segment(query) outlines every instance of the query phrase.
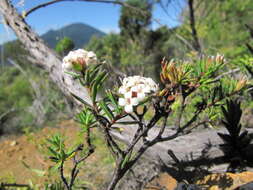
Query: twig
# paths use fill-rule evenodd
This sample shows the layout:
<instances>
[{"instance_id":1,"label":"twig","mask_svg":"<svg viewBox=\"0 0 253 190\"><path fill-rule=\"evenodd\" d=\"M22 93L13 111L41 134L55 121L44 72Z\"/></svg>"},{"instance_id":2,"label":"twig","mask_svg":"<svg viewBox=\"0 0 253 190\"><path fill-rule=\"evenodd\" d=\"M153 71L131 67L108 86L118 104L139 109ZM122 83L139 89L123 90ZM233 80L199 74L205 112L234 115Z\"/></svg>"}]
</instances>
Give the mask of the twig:
<instances>
[{"instance_id":1,"label":"twig","mask_svg":"<svg viewBox=\"0 0 253 190\"><path fill-rule=\"evenodd\" d=\"M203 125L207 123L210 123L212 121L210 120L204 120L202 121L201 121L196 124L187 131L184 133L188 134L191 133L193 129L197 128L198 126Z\"/></svg>"},{"instance_id":2,"label":"twig","mask_svg":"<svg viewBox=\"0 0 253 190\"><path fill-rule=\"evenodd\" d=\"M163 122L161 129L160 129L158 134L156 138L159 138L157 139L161 138L163 133L164 133L166 125L167 125L167 122L168 116L165 116Z\"/></svg>"},{"instance_id":3,"label":"twig","mask_svg":"<svg viewBox=\"0 0 253 190\"><path fill-rule=\"evenodd\" d=\"M217 82L218 81L225 76L228 75L239 72L240 70L240 68L236 68L236 69L229 70L228 72L222 73L222 74L218 76L213 80L212 81L211 83Z\"/></svg>"},{"instance_id":4,"label":"twig","mask_svg":"<svg viewBox=\"0 0 253 190\"><path fill-rule=\"evenodd\" d=\"M64 175L64 161L62 161L60 167L60 176L64 184L68 190L71 190L69 187L68 183Z\"/></svg>"}]
</instances>

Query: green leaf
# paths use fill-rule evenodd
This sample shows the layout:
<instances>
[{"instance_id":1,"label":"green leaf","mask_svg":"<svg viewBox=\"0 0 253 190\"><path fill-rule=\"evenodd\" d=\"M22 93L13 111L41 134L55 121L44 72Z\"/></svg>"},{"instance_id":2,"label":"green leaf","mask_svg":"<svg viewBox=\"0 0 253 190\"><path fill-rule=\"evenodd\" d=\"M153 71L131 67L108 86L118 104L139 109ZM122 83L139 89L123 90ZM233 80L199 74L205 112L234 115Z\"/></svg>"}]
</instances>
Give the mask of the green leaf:
<instances>
[{"instance_id":1,"label":"green leaf","mask_svg":"<svg viewBox=\"0 0 253 190\"><path fill-rule=\"evenodd\" d=\"M55 157L49 157L49 159L53 162L57 163L61 160L59 158Z\"/></svg>"},{"instance_id":2,"label":"green leaf","mask_svg":"<svg viewBox=\"0 0 253 190\"><path fill-rule=\"evenodd\" d=\"M72 93L70 94L80 102L89 108L92 109L92 106L86 102L86 101Z\"/></svg>"},{"instance_id":3,"label":"green leaf","mask_svg":"<svg viewBox=\"0 0 253 190\"><path fill-rule=\"evenodd\" d=\"M56 148L58 148L58 145L56 141L55 140L56 139L53 139L55 137L52 137L52 138L53 140L49 139L46 139L46 141Z\"/></svg>"},{"instance_id":4,"label":"green leaf","mask_svg":"<svg viewBox=\"0 0 253 190\"><path fill-rule=\"evenodd\" d=\"M130 159L131 157L131 153L127 155L126 155L123 161L124 162L122 162L120 167L123 169Z\"/></svg>"},{"instance_id":5,"label":"green leaf","mask_svg":"<svg viewBox=\"0 0 253 190\"><path fill-rule=\"evenodd\" d=\"M50 147L47 147L52 156L56 156L55 157L59 154L57 152Z\"/></svg>"},{"instance_id":6,"label":"green leaf","mask_svg":"<svg viewBox=\"0 0 253 190\"><path fill-rule=\"evenodd\" d=\"M60 151L60 155L61 161L64 161L67 157L67 156L63 148L61 148Z\"/></svg>"},{"instance_id":7,"label":"green leaf","mask_svg":"<svg viewBox=\"0 0 253 190\"><path fill-rule=\"evenodd\" d=\"M83 70L83 66L80 64L77 63L75 64L75 63L71 65L73 65L73 69L77 71L82 71Z\"/></svg>"},{"instance_id":8,"label":"green leaf","mask_svg":"<svg viewBox=\"0 0 253 190\"><path fill-rule=\"evenodd\" d=\"M85 83L89 85L91 81L89 80L93 78L90 77L89 69L88 68L85 72L84 79Z\"/></svg>"},{"instance_id":9,"label":"green leaf","mask_svg":"<svg viewBox=\"0 0 253 190\"><path fill-rule=\"evenodd\" d=\"M65 73L70 75L74 77L75 78L80 78L81 76L81 75L74 72L65 71Z\"/></svg>"},{"instance_id":10,"label":"green leaf","mask_svg":"<svg viewBox=\"0 0 253 190\"><path fill-rule=\"evenodd\" d=\"M120 106L119 106L117 101L115 99L112 93L113 92L109 92L108 91L107 96L110 100L115 109L116 113L119 114L120 114L122 110Z\"/></svg>"},{"instance_id":11,"label":"green leaf","mask_svg":"<svg viewBox=\"0 0 253 190\"><path fill-rule=\"evenodd\" d=\"M91 70L90 73L90 78L92 79L96 78L95 77L99 72L100 66L102 66L102 64L97 64L96 66L90 69Z\"/></svg>"},{"instance_id":12,"label":"green leaf","mask_svg":"<svg viewBox=\"0 0 253 190\"><path fill-rule=\"evenodd\" d=\"M106 116L110 118L110 120L113 120L114 118L113 114L109 107L108 106L105 102L104 100L103 100L99 102L99 105L101 109L105 112Z\"/></svg>"},{"instance_id":13,"label":"green leaf","mask_svg":"<svg viewBox=\"0 0 253 190\"><path fill-rule=\"evenodd\" d=\"M99 84L94 84L92 87L92 102L95 103L96 102L96 98L98 89L97 86Z\"/></svg>"}]
</instances>

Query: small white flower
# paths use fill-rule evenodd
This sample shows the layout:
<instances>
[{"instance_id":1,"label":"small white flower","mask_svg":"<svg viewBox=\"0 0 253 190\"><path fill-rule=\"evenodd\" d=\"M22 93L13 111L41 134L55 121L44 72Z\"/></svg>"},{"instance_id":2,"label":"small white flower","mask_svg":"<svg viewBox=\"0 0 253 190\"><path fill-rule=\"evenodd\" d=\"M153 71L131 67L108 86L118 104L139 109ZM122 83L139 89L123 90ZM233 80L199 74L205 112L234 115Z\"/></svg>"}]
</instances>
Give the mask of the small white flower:
<instances>
[{"instance_id":1,"label":"small white flower","mask_svg":"<svg viewBox=\"0 0 253 190\"><path fill-rule=\"evenodd\" d=\"M91 51L87 51L82 49L77 49L79 50L71 51L70 51L68 55L63 58L63 65L62 63L63 70L69 70L73 69L73 65L75 64L79 64L84 68L89 65L92 64L96 64L97 62L97 58L95 53Z\"/></svg>"},{"instance_id":2,"label":"small white flower","mask_svg":"<svg viewBox=\"0 0 253 190\"><path fill-rule=\"evenodd\" d=\"M87 53L87 57L90 58L96 58L96 54L92 51L90 51Z\"/></svg>"},{"instance_id":3,"label":"small white flower","mask_svg":"<svg viewBox=\"0 0 253 190\"><path fill-rule=\"evenodd\" d=\"M124 108L125 112L128 113L132 113L133 111L133 106L131 105L126 105Z\"/></svg>"},{"instance_id":4,"label":"small white flower","mask_svg":"<svg viewBox=\"0 0 253 190\"><path fill-rule=\"evenodd\" d=\"M132 91L129 91L124 94L124 98L132 98Z\"/></svg>"},{"instance_id":5,"label":"small white flower","mask_svg":"<svg viewBox=\"0 0 253 190\"><path fill-rule=\"evenodd\" d=\"M121 106L125 106L126 104L126 102L124 98L119 98L118 104Z\"/></svg>"},{"instance_id":6,"label":"small white flower","mask_svg":"<svg viewBox=\"0 0 253 190\"><path fill-rule=\"evenodd\" d=\"M134 92L139 92L140 88L139 86L133 86L132 88L131 86L131 91Z\"/></svg>"},{"instance_id":7,"label":"small white flower","mask_svg":"<svg viewBox=\"0 0 253 190\"><path fill-rule=\"evenodd\" d=\"M141 90L145 93L150 93L151 92L151 88L148 86L146 86Z\"/></svg>"},{"instance_id":8,"label":"small white flower","mask_svg":"<svg viewBox=\"0 0 253 190\"><path fill-rule=\"evenodd\" d=\"M138 93L137 97L138 101L143 101L145 98L145 93Z\"/></svg>"},{"instance_id":9,"label":"small white flower","mask_svg":"<svg viewBox=\"0 0 253 190\"><path fill-rule=\"evenodd\" d=\"M140 103L139 102L138 98L134 98L130 99L130 101L131 105L136 106Z\"/></svg>"},{"instance_id":10,"label":"small white flower","mask_svg":"<svg viewBox=\"0 0 253 190\"><path fill-rule=\"evenodd\" d=\"M142 101L146 98L146 96L152 92L156 92L158 90L158 86L151 78L147 78L139 76L131 76L123 79L122 84L118 91L122 96L123 94L123 98L119 98L119 104L120 106L124 106L124 108L127 113L131 113L133 110L133 106L136 106Z\"/></svg>"},{"instance_id":11,"label":"small white flower","mask_svg":"<svg viewBox=\"0 0 253 190\"><path fill-rule=\"evenodd\" d=\"M89 52L88 52L85 60L87 65L94 64L98 63L97 62L97 57L95 53L91 51Z\"/></svg>"},{"instance_id":12,"label":"small white flower","mask_svg":"<svg viewBox=\"0 0 253 190\"><path fill-rule=\"evenodd\" d=\"M62 64L63 70L70 70L72 68L72 64L67 62Z\"/></svg>"},{"instance_id":13,"label":"small white flower","mask_svg":"<svg viewBox=\"0 0 253 190\"><path fill-rule=\"evenodd\" d=\"M118 91L120 94L125 94L127 92L125 88L122 86L121 86Z\"/></svg>"}]
</instances>

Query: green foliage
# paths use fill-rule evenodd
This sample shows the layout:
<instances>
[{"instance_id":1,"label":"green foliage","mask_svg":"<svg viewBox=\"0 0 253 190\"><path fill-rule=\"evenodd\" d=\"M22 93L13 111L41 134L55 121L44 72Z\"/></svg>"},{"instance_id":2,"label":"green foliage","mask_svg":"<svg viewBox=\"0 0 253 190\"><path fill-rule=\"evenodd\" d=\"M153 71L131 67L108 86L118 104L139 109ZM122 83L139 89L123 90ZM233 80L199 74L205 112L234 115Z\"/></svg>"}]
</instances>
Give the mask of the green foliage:
<instances>
[{"instance_id":1,"label":"green foliage","mask_svg":"<svg viewBox=\"0 0 253 190\"><path fill-rule=\"evenodd\" d=\"M0 92L0 115L7 113L1 120L1 133L19 133L23 131L23 128L29 127L33 127L37 128L44 124L49 122L56 121L59 117L63 117L66 112L66 101L61 94L47 77L47 74L43 73L37 68L30 66L31 67L26 66L25 69L30 78L22 73L16 68L12 66L6 66L1 68L0 85L1 85ZM32 81L35 83L37 88L33 89L31 82ZM42 103L42 107L36 107L40 101ZM45 79L42 82L41 78Z\"/></svg>"},{"instance_id":2,"label":"green foliage","mask_svg":"<svg viewBox=\"0 0 253 190\"><path fill-rule=\"evenodd\" d=\"M111 33L102 38L98 38L94 36L89 42L85 48L91 51L92 51L96 52L97 56L101 58L103 60L105 60L113 66L116 67L118 67L120 62L120 51L122 40L121 42L121 37L120 35Z\"/></svg>"},{"instance_id":3,"label":"green foliage","mask_svg":"<svg viewBox=\"0 0 253 190\"><path fill-rule=\"evenodd\" d=\"M80 114L77 114L76 118L77 122L81 124L81 131L82 133L86 133L89 127L90 128L95 127L96 123L96 121L93 114L91 113L89 109L85 107L82 112L78 113Z\"/></svg>"},{"instance_id":4,"label":"green foliage","mask_svg":"<svg viewBox=\"0 0 253 190\"><path fill-rule=\"evenodd\" d=\"M4 49L4 61L7 62L7 59L11 59L15 61L19 64L24 64L25 60L24 56L28 55L28 53L24 48L22 44L19 40L15 40L15 41L8 42L4 44L3 43Z\"/></svg>"},{"instance_id":5,"label":"green foliage","mask_svg":"<svg viewBox=\"0 0 253 190\"><path fill-rule=\"evenodd\" d=\"M183 114L183 118L187 120L194 116L195 113L202 109L205 109L199 118L200 120L204 120L212 127L216 126L221 114L219 107L224 104L224 100L235 94L242 92L246 88L248 83L246 79L234 79L228 76L221 76L221 70L226 68L227 64L222 56L218 55L214 57L206 56L200 56L193 54L185 61L174 59L169 62L163 61L162 65L161 80L165 87L160 93L159 95L166 99L172 110L171 120L168 122L173 125L181 113L182 105L187 99L190 103L182 109L186 110Z\"/></svg>"},{"instance_id":6,"label":"green foliage","mask_svg":"<svg viewBox=\"0 0 253 190\"><path fill-rule=\"evenodd\" d=\"M75 46L73 41L69 38L68 37L64 37L64 38L60 40L57 44L55 48L56 52L63 56L67 55L67 53L73 49L74 49Z\"/></svg>"},{"instance_id":7,"label":"green foliage","mask_svg":"<svg viewBox=\"0 0 253 190\"><path fill-rule=\"evenodd\" d=\"M224 54L230 58L234 58L243 54L247 54L249 53L245 44L250 40L250 35L245 26L245 24L252 25L253 8L253 1L249 0L239 1L235 0L223 1L215 0L211 1L207 0L195 0L195 15L196 27L201 43L204 48L204 52L208 54L213 54L219 52ZM189 23L189 16L188 10L185 9L184 13L182 14L184 19L183 25L180 27L179 31L182 36L191 42L192 38Z\"/></svg>"},{"instance_id":8,"label":"green foliage","mask_svg":"<svg viewBox=\"0 0 253 190\"><path fill-rule=\"evenodd\" d=\"M20 73L16 68L10 67L2 68L2 73L0 77L0 82L1 86L0 91L0 115L12 110L14 111L5 117L7 118L2 118L2 124L1 129L3 133L17 132L21 131L22 126L29 125L32 121L32 113L23 112L32 104L32 91L29 87L30 85L25 76ZM19 117L15 119L11 119L15 115L19 115ZM10 126L8 128L3 124L5 123Z\"/></svg>"},{"instance_id":9,"label":"green foliage","mask_svg":"<svg viewBox=\"0 0 253 190\"><path fill-rule=\"evenodd\" d=\"M102 38L92 38L86 48L95 52L96 52L97 56L108 63L117 70L128 75L136 75L136 74L153 76L157 78L159 77L160 62L164 56L170 57L174 52L174 48L172 44L176 47L174 43L169 43L169 41L172 31L166 27L161 27L153 31L149 27L151 22L152 10L152 1L146 0L131 0L127 2L132 7L122 7L121 12L121 17L119 23L121 30L120 34L114 34L112 33Z\"/></svg>"},{"instance_id":10,"label":"green foliage","mask_svg":"<svg viewBox=\"0 0 253 190\"><path fill-rule=\"evenodd\" d=\"M132 7L124 6L123 6L121 10L121 14L119 24L121 31L122 36L126 37L124 38L129 38L135 41L137 37L138 39L145 28L146 30L151 23L151 19L152 15L151 13L152 7L152 2L149 0L129 0L125 2Z\"/></svg>"},{"instance_id":11,"label":"green foliage","mask_svg":"<svg viewBox=\"0 0 253 190\"><path fill-rule=\"evenodd\" d=\"M46 184L45 185L44 189L47 190L60 190L64 189L64 186L62 182L54 182L56 183Z\"/></svg>"},{"instance_id":12,"label":"green foliage","mask_svg":"<svg viewBox=\"0 0 253 190\"><path fill-rule=\"evenodd\" d=\"M130 42L129 39L119 34L109 34L102 38L98 38L94 37L85 48L92 51L96 52L96 54L117 70L119 70L128 75L132 75L141 74L149 75L158 78L159 74L160 64L163 56L167 55L171 56L172 50L166 43L170 38L169 31L165 26L154 31L146 32L140 38L135 41Z\"/></svg>"},{"instance_id":13,"label":"green foliage","mask_svg":"<svg viewBox=\"0 0 253 190\"><path fill-rule=\"evenodd\" d=\"M56 163L56 165L54 167L58 169L61 165L62 163L68 159L72 158L76 152L72 149L67 149L65 146L65 137L61 136L60 134L56 134L47 139L48 145L48 155L50 156L49 158L51 161Z\"/></svg>"},{"instance_id":14,"label":"green foliage","mask_svg":"<svg viewBox=\"0 0 253 190\"><path fill-rule=\"evenodd\" d=\"M252 80L253 76L253 57L250 55L244 55L242 56L237 58L233 60L232 59L232 64L238 66L242 72L243 70L244 72L244 73L249 75Z\"/></svg>"}]
</instances>

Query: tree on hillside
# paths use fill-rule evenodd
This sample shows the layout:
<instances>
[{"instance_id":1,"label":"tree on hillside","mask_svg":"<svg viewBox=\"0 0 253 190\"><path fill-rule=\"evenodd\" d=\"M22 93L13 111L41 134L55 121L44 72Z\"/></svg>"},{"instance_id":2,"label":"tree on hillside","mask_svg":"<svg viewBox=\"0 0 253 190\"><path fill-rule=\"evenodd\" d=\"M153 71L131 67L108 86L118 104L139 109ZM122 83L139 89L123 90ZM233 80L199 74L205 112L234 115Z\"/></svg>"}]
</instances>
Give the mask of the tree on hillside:
<instances>
[{"instance_id":1,"label":"tree on hillside","mask_svg":"<svg viewBox=\"0 0 253 190\"><path fill-rule=\"evenodd\" d=\"M67 37L65 37L59 41L56 45L55 49L57 53L63 57L63 56L67 55L68 52L74 49L75 46L73 41L69 38Z\"/></svg>"},{"instance_id":2,"label":"tree on hillside","mask_svg":"<svg viewBox=\"0 0 253 190\"><path fill-rule=\"evenodd\" d=\"M133 7L135 7L135 9L134 9L130 7L122 7L121 12L121 14L119 24L121 31L121 35L125 37L125 38L129 38L134 41L138 40L138 38L142 37L140 36L144 31L142 30L148 29L151 23L152 11L152 5L153 5L151 0L128 0L127 3Z\"/></svg>"}]
</instances>

